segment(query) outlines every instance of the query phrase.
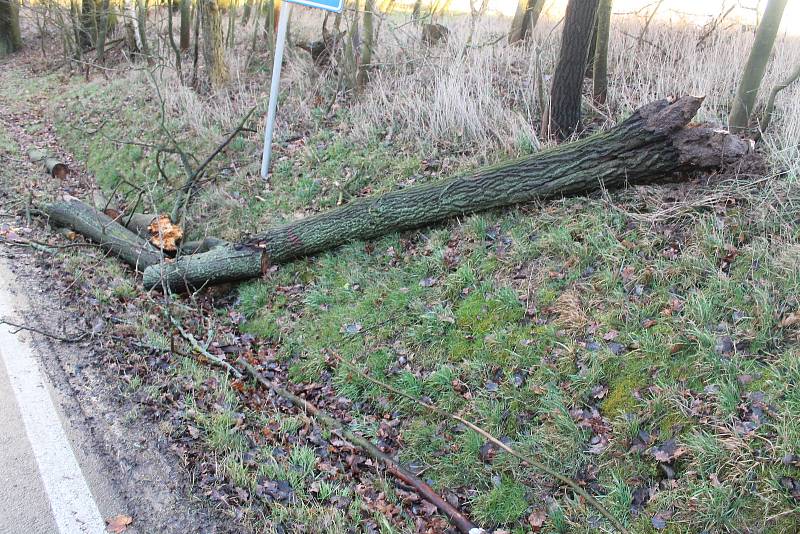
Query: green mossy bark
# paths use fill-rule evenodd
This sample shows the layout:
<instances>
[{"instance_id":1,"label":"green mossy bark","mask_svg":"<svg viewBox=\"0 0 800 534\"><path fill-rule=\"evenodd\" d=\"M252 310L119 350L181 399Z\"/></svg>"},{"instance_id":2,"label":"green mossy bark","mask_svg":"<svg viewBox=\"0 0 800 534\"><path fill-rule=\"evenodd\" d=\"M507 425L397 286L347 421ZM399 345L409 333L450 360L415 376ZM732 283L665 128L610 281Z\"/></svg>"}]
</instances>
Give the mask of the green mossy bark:
<instances>
[{"instance_id":1,"label":"green mossy bark","mask_svg":"<svg viewBox=\"0 0 800 534\"><path fill-rule=\"evenodd\" d=\"M700 106L702 98L685 97L673 103L661 101L645 106L615 128L573 143L565 144L527 157L501 163L476 172L356 201L336 209L268 230L237 247L217 249L166 265L147 268L143 279L146 288L160 286L163 278L169 288L178 289L260 276L265 265L281 263L332 248L351 241L368 239L394 232L425 226L454 216L547 198L585 193L603 186L609 189L666 179L677 172L697 168L719 166L725 157L740 157L746 150L745 143L726 134L703 128L684 128ZM231 265L226 264L226 250L231 256Z\"/></svg>"},{"instance_id":2,"label":"green mossy bark","mask_svg":"<svg viewBox=\"0 0 800 534\"><path fill-rule=\"evenodd\" d=\"M607 67L611 12L612 8L612 0L601 0L597 11L596 38L593 65L593 96L595 101L599 104L605 104L608 87L608 72Z\"/></svg>"},{"instance_id":3,"label":"green mossy bark","mask_svg":"<svg viewBox=\"0 0 800 534\"><path fill-rule=\"evenodd\" d=\"M0 57L1 57L19 50L22 46L19 16L19 6L17 0L0 0Z\"/></svg>"},{"instance_id":4,"label":"green mossy bark","mask_svg":"<svg viewBox=\"0 0 800 534\"><path fill-rule=\"evenodd\" d=\"M144 271L146 267L157 265L161 260L161 254L146 242L106 215L76 199L61 201L44 206L43 210L49 218L49 222L53 225L67 227L87 237L105 249L117 256L138 271Z\"/></svg>"},{"instance_id":5,"label":"green mossy bark","mask_svg":"<svg viewBox=\"0 0 800 534\"><path fill-rule=\"evenodd\" d=\"M781 20L788 0L769 0L766 7L763 18L758 27L754 43L749 55L738 87L729 118L729 126L732 131L741 132L748 128L750 118L755 102L780 25Z\"/></svg>"}]
</instances>

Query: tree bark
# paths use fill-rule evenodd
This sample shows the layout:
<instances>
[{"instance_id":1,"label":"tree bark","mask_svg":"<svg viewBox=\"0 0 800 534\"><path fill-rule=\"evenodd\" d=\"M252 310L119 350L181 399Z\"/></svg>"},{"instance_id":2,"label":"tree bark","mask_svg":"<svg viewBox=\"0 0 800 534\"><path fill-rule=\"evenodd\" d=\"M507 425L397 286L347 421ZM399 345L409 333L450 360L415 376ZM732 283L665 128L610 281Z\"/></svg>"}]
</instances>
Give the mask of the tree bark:
<instances>
[{"instance_id":1,"label":"tree bark","mask_svg":"<svg viewBox=\"0 0 800 534\"><path fill-rule=\"evenodd\" d=\"M365 88L369 79L374 42L374 31L373 24L375 5L375 0L365 0L365 10L363 16L363 39L361 45L361 53L358 67L357 82L357 86L360 90Z\"/></svg>"},{"instance_id":2,"label":"tree bark","mask_svg":"<svg viewBox=\"0 0 800 534\"><path fill-rule=\"evenodd\" d=\"M221 88L227 85L230 75L224 56L224 41L220 11L216 0L199 0L203 29L203 50L204 58L208 72L208 80L213 88Z\"/></svg>"},{"instance_id":3,"label":"tree bark","mask_svg":"<svg viewBox=\"0 0 800 534\"><path fill-rule=\"evenodd\" d=\"M678 172L716 167L739 158L749 151L750 144L725 132L702 127L685 128L702 103L702 98L686 96L672 103L662 100L641 108L616 127L576 142L559 146L530 156L498 164L473 173L359 200L339 208L267 230L242 244L216 248L209 252L150 267L144 272L144 286L149 289L164 284L174 290L258 277L272 264L276 264L336 247L349 241L369 239L390 233L424 226L455 216L551 197L586 193L599 187L614 188L666 179Z\"/></svg>"},{"instance_id":4,"label":"tree bark","mask_svg":"<svg viewBox=\"0 0 800 534\"><path fill-rule=\"evenodd\" d=\"M187 52L190 47L191 17L191 0L180 0L180 50L183 52Z\"/></svg>"},{"instance_id":5,"label":"tree bark","mask_svg":"<svg viewBox=\"0 0 800 534\"><path fill-rule=\"evenodd\" d=\"M742 132L748 128L750 118L774 43L786 5L788 0L769 0L766 7L763 18L758 27L754 43L745 66L734 100L732 109L729 118L729 128L735 132Z\"/></svg>"},{"instance_id":6,"label":"tree bark","mask_svg":"<svg viewBox=\"0 0 800 534\"><path fill-rule=\"evenodd\" d=\"M124 261L138 271L143 271L146 267L156 265L160 262L161 256L156 249L124 227L96 209L74 198L46 205L43 209L52 224L69 228L87 237Z\"/></svg>"},{"instance_id":7,"label":"tree bark","mask_svg":"<svg viewBox=\"0 0 800 534\"><path fill-rule=\"evenodd\" d=\"M81 10L80 23L81 27L80 40L80 44L82 49L86 50L92 47L95 41L96 33L96 24L95 13L96 9L94 0L82 0L81 5Z\"/></svg>"},{"instance_id":8,"label":"tree bark","mask_svg":"<svg viewBox=\"0 0 800 534\"><path fill-rule=\"evenodd\" d=\"M608 54L608 49L612 0L600 0L597 15L595 53L593 63L593 97L596 103L603 104L606 102L608 87L608 72L607 68Z\"/></svg>"},{"instance_id":9,"label":"tree bark","mask_svg":"<svg viewBox=\"0 0 800 534\"><path fill-rule=\"evenodd\" d=\"M138 17L137 26L139 37L139 44L141 53L148 57L148 61L150 61L150 55L149 46L147 38L147 22L148 0L137 0Z\"/></svg>"},{"instance_id":10,"label":"tree bark","mask_svg":"<svg viewBox=\"0 0 800 534\"><path fill-rule=\"evenodd\" d=\"M18 0L0 0L0 58L6 55L19 50L22 46L19 16L19 9Z\"/></svg>"},{"instance_id":11,"label":"tree bark","mask_svg":"<svg viewBox=\"0 0 800 534\"><path fill-rule=\"evenodd\" d=\"M544 0L519 0L517 8L512 23L508 38L509 45L528 39L537 23L544 6Z\"/></svg>"},{"instance_id":12,"label":"tree bark","mask_svg":"<svg viewBox=\"0 0 800 534\"><path fill-rule=\"evenodd\" d=\"M129 49L133 54L142 53L142 39L139 31L138 18L134 5L133 0L123 0L124 20L124 24L126 35L126 41Z\"/></svg>"},{"instance_id":13,"label":"tree bark","mask_svg":"<svg viewBox=\"0 0 800 534\"><path fill-rule=\"evenodd\" d=\"M101 11L96 18L99 26L98 31L98 35L96 45L96 59L99 64L103 64L105 57L105 47L109 26L109 18L110 14L109 10L110 6L110 0L101 0Z\"/></svg>"},{"instance_id":14,"label":"tree bark","mask_svg":"<svg viewBox=\"0 0 800 534\"><path fill-rule=\"evenodd\" d=\"M560 139L566 138L574 133L581 120L581 95L588 51L599 0L569 0L566 10L559 57L553 77L551 95L548 133L552 132Z\"/></svg>"}]
</instances>

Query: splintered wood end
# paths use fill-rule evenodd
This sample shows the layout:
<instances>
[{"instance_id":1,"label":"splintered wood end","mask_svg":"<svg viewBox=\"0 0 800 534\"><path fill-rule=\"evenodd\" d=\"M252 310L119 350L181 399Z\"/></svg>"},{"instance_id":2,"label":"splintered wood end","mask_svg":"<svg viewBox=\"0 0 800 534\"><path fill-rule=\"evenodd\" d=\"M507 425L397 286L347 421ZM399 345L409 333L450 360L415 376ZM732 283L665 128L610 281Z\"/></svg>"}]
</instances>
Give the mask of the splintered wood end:
<instances>
[{"instance_id":1,"label":"splintered wood end","mask_svg":"<svg viewBox=\"0 0 800 534\"><path fill-rule=\"evenodd\" d=\"M165 215L161 215L154 218L148 227L148 230L151 236L150 243L160 249L166 252L176 252L178 244L183 239L183 230L178 226L173 224L169 216Z\"/></svg>"}]
</instances>

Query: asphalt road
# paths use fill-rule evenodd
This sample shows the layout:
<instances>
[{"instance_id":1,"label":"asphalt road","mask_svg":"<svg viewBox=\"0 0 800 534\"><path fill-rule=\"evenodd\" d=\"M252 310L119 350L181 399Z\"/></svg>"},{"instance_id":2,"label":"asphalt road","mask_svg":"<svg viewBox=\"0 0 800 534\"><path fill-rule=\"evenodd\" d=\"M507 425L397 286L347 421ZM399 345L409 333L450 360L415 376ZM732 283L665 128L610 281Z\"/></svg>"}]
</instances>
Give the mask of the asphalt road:
<instances>
[{"instance_id":1,"label":"asphalt road","mask_svg":"<svg viewBox=\"0 0 800 534\"><path fill-rule=\"evenodd\" d=\"M5 324L0 324L0 534L18 534L56 533L61 534L105 532L105 525L98 500L111 507L114 500L104 493L108 491L100 483L94 491L104 498L96 499L84 472L92 473L98 479L91 451L81 450L80 455L84 465L79 464L75 452L68 422L59 408L59 394L51 385L39 362L46 355L36 354L27 333L13 334L14 329ZM14 277L0 261L0 318L20 323L18 311L24 304L24 299L13 293Z\"/></svg>"}]
</instances>

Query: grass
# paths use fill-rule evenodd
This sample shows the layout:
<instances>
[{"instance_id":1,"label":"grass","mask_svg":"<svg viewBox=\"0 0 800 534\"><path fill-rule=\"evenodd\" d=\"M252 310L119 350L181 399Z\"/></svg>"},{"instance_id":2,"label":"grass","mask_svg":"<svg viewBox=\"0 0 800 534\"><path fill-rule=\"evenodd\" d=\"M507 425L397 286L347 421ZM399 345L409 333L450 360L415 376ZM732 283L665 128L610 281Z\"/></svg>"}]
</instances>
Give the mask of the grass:
<instances>
[{"instance_id":1,"label":"grass","mask_svg":"<svg viewBox=\"0 0 800 534\"><path fill-rule=\"evenodd\" d=\"M780 486L781 477L800 477L797 467L782 458L800 453L798 328L780 328L780 320L800 307L800 234L796 229L798 87L781 94L777 118L765 144L781 174L754 185L738 182L672 188L651 187L473 215L436 227L349 245L277 268L265 278L238 286L235 309L246 318L241 330L270 341L295 382L316 382L329 375L335 392L353 402L351 428L374 439L381 432L372 415L400 418L401 459L423 470L435 488L470 496L463 508L484 526L524 532L530 512L547 507L546 532L597 532L609 528L590 508L540 473L499 453L487 460L480 436L431 414L328 362L331 350L394 386L471 420L565 475L579 479L634 532L655 532L653 517L668 516L666 532L797 531L797 502ZM214 179L198 194L187 221L190 237L207 233L230 239L365 196L437 178L490 161L538 150L537 68L530 48L493 45L462 54L468 23L453 17L451 41L432 57L405 30L380 42L382 67L359 98L343 97L326 117L323 104L335 80L316 72L304 56L290 55L283 84L290 89L280 107L275 168L268 183L256 176L259 133L242 136L211 169ZM267 531L271 525L305 523L310 531L338 531L373 520L377 530L392 532L386 517L368 515L353 488L320 472L316 449L294 438L307 422L303 416L254 409L241 403L236 389L222 376L189 360L171 362L174 381L188 381L186 420L213 457L221 477L252 494L262 478L288 482L295 498L289 503L248 500L249 525ZM134 70L110 81L70 81L56 94L54 77L33 78L12 100L15 106L44 96L61 142L83 161L105 191L134 197L123 179L147 190L144 204L169 210L169 190L182 181L181 169L174 158L164 159L165 181L157 173L153 149L134 143L163 144L150 76ZM698 27L651 26L648 46L634 43L642 21L615 15L612 39L610 104L595 119L609 124L644 102L671 94L700 91L708 96L701 118L722 124L752 34L728 28L697 54ZM201 160L260 96L261 79L231 56L237 84L228 94L201 96L177 82L168 69L161 76L169 129ZM543 72L550 72L558 48L551 20L536 30ZM771 63L765 85L773 83L791 62L798 43L784 37ZM133 298L137 288L124 280L92 295L98 302L111 303ZM261 425L286 454L265 446L254 451L243 428ZM319 17L299 11L292 23L298 39L314 36ZM479 26L475 42L492 42L508 21L487 18ZM672 438L684 453L666 464L653 457L654 448ZM170 338L148 331L142 342L167 350ZM137 375L128 382L130 390L159 395ZM0 131L0 149L15 155L14 141ZM80 273L88 265L70 256L69 267ZM635 503L642 488L653 490L647 502ZM352 499L344 509L333 504L339 495Z\"/></svg>"}]
</instances>

